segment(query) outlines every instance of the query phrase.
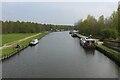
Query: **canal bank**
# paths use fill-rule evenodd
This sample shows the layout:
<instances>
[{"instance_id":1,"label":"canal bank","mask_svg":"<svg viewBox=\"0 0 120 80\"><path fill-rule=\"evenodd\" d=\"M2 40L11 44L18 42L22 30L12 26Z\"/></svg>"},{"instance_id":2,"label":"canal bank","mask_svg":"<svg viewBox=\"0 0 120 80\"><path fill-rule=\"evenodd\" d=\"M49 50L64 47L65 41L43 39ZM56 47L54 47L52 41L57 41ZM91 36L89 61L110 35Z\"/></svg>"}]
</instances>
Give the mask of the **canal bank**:
<instances>
[{"instance_id":1,"label":"canal bank","mask_svg":"<svg viewBox=\"0 0 120 80\"><path fill-rule=\"evenodd\" d=\"M11 57L15 55L29 46L29 42L33 39L37 38L39 40L43 37L49 33L50 32L45 32L41 33L37 35L36 35L33 37L27 39L23 41L21 39L21 42L17 43L15 45L9 47L5 49L2 49L2 51L1 60L5 60L10 58ZM16 48L16 45L18 44L20 47L18 48Z\"/></svg>"},{"instance_id":2,"label":"canal bank","mask_svg":"<svg viewBox=\"0 0 120 80\"><path fill-rule=\"evenodd\" d=\"M28 47L16 55L11 58L4 61L3 62L3 78L118 78L119 74L120 74L119 70L119 66L115 64L115 63L100 52L96 50L92 51L85 50L81 45L80 47L80 43L78 38L74 38L68 33L70 32L53 32L40 39L38 44L37 45L32 47Z\"/></svg>"},{"instance_id":3,"label":"canal bank","mask_svg":"<svg viewBox=\"0 0 120 80\"><path fill-rule=\"evenodd\" d=\"M120 53L105 46L101 45L96 45L96 49L100 51L105 55L114 61L120 66Z\"/></svg>"},{"instance_id":4,"label":"canal bank","mask_svg":"<svg viewBox=\"0 0 120 80\"><path fill-rule=\"evenodd\" d=\"M97 44L99 43L103 43L98 41L100 40L96 40L97 45L96 43L95 45L97 50L98 50L108 57L112 60L115 61L120 67L120 53L119 52L109 48L101 44ZM81 35L77 33L74 34L76 34L78 38L85 37L87 37L82 35Z\"/></svg>"}]
</instances>

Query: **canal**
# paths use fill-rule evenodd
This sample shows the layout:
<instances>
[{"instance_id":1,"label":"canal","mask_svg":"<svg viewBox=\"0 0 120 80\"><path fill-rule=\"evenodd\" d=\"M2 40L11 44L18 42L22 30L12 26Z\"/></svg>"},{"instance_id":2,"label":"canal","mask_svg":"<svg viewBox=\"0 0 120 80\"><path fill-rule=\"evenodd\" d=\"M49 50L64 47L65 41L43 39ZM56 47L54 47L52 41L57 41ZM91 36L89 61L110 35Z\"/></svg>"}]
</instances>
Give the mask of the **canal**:
<instances>
[{"instance_id":1,"label":"canal","mask_svg":"<svg viewBox=\"0 0 120 80\"><path fill-rule=\"evenodd\" d=\"M47 35L41 39L39 40L39 44L35 45L37 46L29 47L27 48L11 58L7 60L3 61L2 67L3 73L3 75L2 73L3 78L118 78L119 74L120 76L119 68L115 63L98 51L97 50L93 51L90 51L84 50L84 48L80 46L80 43L78 38L72 38L68 31L65 32L54 32Z\"/></svg>"}]
</instances>

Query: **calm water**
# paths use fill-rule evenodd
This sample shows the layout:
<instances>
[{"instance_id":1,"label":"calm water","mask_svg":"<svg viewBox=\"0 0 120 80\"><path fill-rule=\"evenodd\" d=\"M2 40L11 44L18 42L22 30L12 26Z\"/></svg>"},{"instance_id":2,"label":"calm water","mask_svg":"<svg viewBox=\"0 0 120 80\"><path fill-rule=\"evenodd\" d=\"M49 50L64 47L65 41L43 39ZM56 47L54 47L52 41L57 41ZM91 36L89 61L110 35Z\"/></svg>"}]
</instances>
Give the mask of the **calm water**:
<instances>
[{"instance_id":1,"label":"calm water","mask_svg":"<svg viewBox=\"0 0 120 80\"><path fill-rule=\"evenodd\" d=\"M74 38L68 33L70 32L55 32L47 35L40 40L39 39L39 44L33 47L29 47L24 50L18 54L11 58L3 62L3 66L2 64L3 70L3 77L12 78L53 78L93 78L118 78L119 74L120 76L119 68L116 64L101 53L98 51L97 50L93 51L87 51L82 48L79 43L79 39L78 38Z\"/></svg>"}]
</instances>

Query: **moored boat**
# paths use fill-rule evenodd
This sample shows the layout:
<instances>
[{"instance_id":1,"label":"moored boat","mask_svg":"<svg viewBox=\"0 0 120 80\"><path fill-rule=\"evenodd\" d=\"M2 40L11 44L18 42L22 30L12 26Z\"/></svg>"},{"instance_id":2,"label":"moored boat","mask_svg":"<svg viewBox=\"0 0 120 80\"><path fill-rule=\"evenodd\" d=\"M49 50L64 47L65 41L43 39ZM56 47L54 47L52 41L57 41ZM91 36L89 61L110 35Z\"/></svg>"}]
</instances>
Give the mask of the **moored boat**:
<instances>
[{"instance_id":1,"label":"moored boat","mask_svg":"<svg viewBox=\"0 0 120 80\"><path fill-rule=\"evenodd\" d=\"M90 38L88 37L84 37L86 38L81 38L80 40L80 44L85 48L89 48L94 49L95 47L95 39Z\"/></svg>"},{"instance_id":2,"label":"moored boat","mask_svg":"<svg viewBox=\"0 0 120 80\"><path fill-rule=\"evenodd\" d=\"M76 37L78 36L74 33L70 36L75 37Z\"/></svg>"},{"instance_id":3,"label":"moored boat","mask_svg":"<svg viewBox=\"0 0 120 80\"><path fill-rule=\"evenodd\" d=\"M72 30L68 33L71 34L78 33L80 31L74 30Z\"/></svg>"},{"instance_id":4,"label":"moored boat","mask_svg":"<svg viewBox=\"0 0 120 80\"><path fill-rule=\"evenodd\" d=\"M70 31L69 34L73 34L73 31Z\"/></svg>"},{"instance_id":5,"label":"moored boat","mask_svg":"<svg viewBox=\"0 0 120 80\"><path fill-rule=\"evenodd\" d=\"M39 40L38 42L38 39L34 39L28 44L30 45L34 45L38 44Z\"/></svg>"}]
</instances>

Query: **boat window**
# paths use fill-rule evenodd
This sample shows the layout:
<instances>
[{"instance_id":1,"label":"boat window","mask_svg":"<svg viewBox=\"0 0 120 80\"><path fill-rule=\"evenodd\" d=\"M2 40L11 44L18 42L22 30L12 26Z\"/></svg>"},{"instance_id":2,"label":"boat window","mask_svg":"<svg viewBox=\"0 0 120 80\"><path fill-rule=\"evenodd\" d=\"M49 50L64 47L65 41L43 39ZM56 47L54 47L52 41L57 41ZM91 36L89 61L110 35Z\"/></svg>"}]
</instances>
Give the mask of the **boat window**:
<instances>
[{"instance_id":1,"label":"boat window","mask_svg":"<svg viewBox=\"0 0 120 80\"><path fill-rule=\"evenodd\" d=\"M89 43L89 41L86 42Z\"/></svg>"}]
</instances>

